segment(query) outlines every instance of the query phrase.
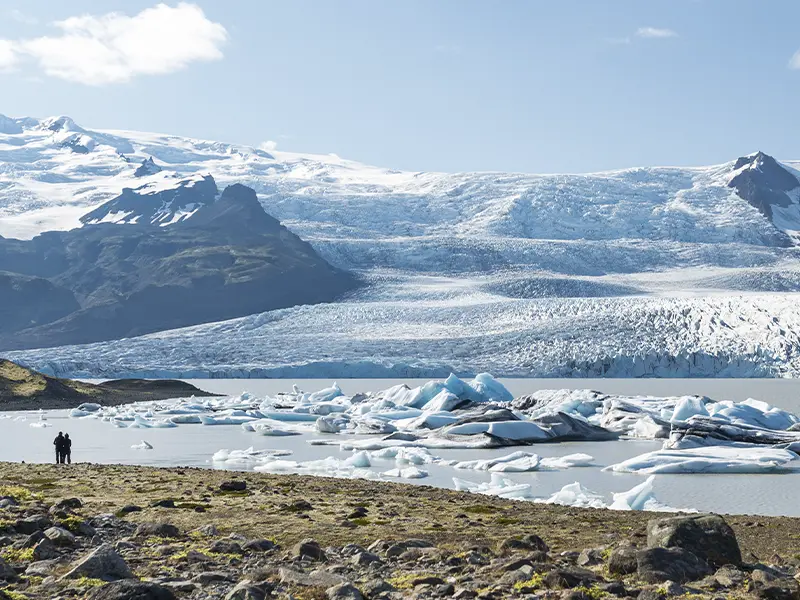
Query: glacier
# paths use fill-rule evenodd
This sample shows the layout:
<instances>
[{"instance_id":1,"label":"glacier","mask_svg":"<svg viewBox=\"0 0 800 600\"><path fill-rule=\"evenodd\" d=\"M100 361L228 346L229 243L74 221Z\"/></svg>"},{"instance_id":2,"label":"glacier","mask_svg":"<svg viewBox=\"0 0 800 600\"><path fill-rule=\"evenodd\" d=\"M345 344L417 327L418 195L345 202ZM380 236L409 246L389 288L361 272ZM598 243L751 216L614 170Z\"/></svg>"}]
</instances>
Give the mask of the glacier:
<instances>
[{"instance_id":1,"label":"glacier","mask_svg":"<svg viewBox=\"0 0 800 600\"><path fill-rule=\"evenodd\" d=\"M0 236L30 238L47 230L80 227L83 222L130 223L142 218L166 226L189 218L198 204L191 198L174 206L158 205L158 193L169 188L193 189L210 174L223 186L239 182L255 189L264 208L335 266L351 270L368 284L340 303L296 307L110 342L4 353L6 357L54 375L81 377L444 377L453 372L467 377L485 371L508 377L794 377L800 373L796 292L800 291L800 186L787 190L784 205L765 210L746 191L777 172L785 188L792 188L800 162L777 162L762 153L707 167L642 167L590 174L454 173L407 172L367 165L333 156L262 150L248 146L155 133L89 129L64 116L44 119L0 117ZM126 190L139 190L147 206L122 202L116 212L91 213Z\"/></svg>"}]
</instances>

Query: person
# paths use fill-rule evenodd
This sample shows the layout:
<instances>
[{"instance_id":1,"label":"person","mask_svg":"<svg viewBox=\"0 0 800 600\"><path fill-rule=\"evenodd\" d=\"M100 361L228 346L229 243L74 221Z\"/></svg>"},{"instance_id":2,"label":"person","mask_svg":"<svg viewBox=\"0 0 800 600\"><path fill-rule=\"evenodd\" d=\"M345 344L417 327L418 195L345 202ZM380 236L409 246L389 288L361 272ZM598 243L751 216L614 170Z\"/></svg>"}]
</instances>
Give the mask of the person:
<instances>
[{"instance_id":1,"label":"person","mask_svg":"<svg viewBox=\"0 0 800 600\"><path fill-rule=\"evenodd\" d=\"M64 455L67 464L71 464L71 449L72 441L69 434L65 434L64 441Z\"/></svg>"},{"instance_id":2,"label":"person","mask_svg":"<svg viewBox=\"0 0 800 600\"><path fill-rule=\"evenodd\" d=\"M65 444L65 440L63 432L59 432L53 443L55 447L56 457L56 464L63 464L64 460Z\"/></svg>"}]
</instances>

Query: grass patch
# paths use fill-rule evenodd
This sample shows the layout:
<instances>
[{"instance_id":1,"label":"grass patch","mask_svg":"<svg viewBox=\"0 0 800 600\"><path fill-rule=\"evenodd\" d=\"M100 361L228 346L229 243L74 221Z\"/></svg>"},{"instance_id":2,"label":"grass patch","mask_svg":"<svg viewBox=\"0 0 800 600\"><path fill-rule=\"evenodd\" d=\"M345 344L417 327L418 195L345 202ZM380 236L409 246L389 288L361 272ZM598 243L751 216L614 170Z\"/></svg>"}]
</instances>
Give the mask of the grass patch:
<instances>
[{"instance_id":1,"label":"grass patch","mask_svg":"<svg viewBox=\"0 0 800 600\"><path fill-rule=\"evenodd\" d=\"M509 517L498 517L495 521L496 524L501 525L512 525L520 523L520 519Z\"/></svg>"},{"instance_id":2,"label":"grass patch","mask_svg":"<svg viewBox=\"0 0 800 600\"><path fill-rule=\"evenodd\" d=\"M91 578L82 576L76 580L77 586L82 587L86 587L91 588L103 586L107 583L101 579Z\"/></svg>"},{"instance_id":3,"label":"grass patch","mask_svg":"<svg viewBox=\"0 0 800 600\"><path fill-rule=\"evenodd\" d=\"M68 515L68 516L58 521L58 525L69 531L73 533L77 533L80 527L84 522L82 518L72 515Z\"/></svg>"},{"instance_id":4,"label":"grass patch","mask_svg":"<svg viewBox=\"0 0 800 600\"><path fill-rule=\"evenodd\" d=\"M535 590L541 588L545 579L545 575L541 573L535 573L530 579L520 582L514 583L514 590L519 593L530 593Z\"/></svg>"},{"instance_id":5,"label":"grass patch","mask_svg":"<svg viewBox=\"0 0 800 600\"><path fill-rule=\"evenodd\" d=\"M358 518L350 519L349 521L354 524L360 526L365 526L370 524L371 522L369 518L364 517L360 517Z\"/></svg>"},{"instance_id":6,"label":"grass patch","mask_svg":"<svg viewBox=\"0 0 800 600\"><path fill-rule=\"evenodd\" d=\"M413 589L413 582L418 579L436 576L428 573L399 573L401 574L396 574L385 580L397 589Z\"/></svg>"},{"instance_id":7,"label":"grass patch","mask_svg":"<svg viewBox=\"0 0 800 600\"><path fill-rule=\"evenodd\" d=\"M6 561L14 563L29 562L33 561L33 548L18 549L16 548L6 547L0 551L0 554Z\"/></svg>"},{"instance_id":8,"label":"grass patch","mask_svg":"<svg viewBox=\"0 0 800 600\"><path fill-rule=\"evenodd\" d=\"M501 510L500 508L492 506L486 505L473 505L462 508L463 512L474 514L492 514Z\"/></svg>"},{"instance_id":9,"label":"grass patch","mask_svg":"<svg viewBox=\"0 0 800 600\"><path fill-rule=\"evenodd\" d=\"M7 485L2 485L0 488L0 496L8 496L14 498L15 501L22 502L33 500L39 500L44 499L42 495L30 491L30 489L21 486Z\"/></svg>"}]
</instances>

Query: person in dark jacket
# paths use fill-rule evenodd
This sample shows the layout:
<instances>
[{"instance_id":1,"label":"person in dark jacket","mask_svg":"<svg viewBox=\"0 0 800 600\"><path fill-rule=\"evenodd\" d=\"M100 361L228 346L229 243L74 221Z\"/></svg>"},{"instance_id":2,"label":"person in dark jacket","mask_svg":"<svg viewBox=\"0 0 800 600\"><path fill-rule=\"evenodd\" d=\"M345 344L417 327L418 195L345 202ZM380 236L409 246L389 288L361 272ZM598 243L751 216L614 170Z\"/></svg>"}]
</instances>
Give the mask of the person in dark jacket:
<instances>
[{"instance_id":1,"label":"person in dark jacket","mask_svg":"<svg viewBox=\"0 0 800 600\"><path fill-rule=\"evenodd\" d=\"M64 439L65 444L64 449L64 456L67 464L71 464L71 451L72 441L69 434L65 434Z\"/></svg>"},{"instance_id":2,"label":"person in dark jacket","mask_svg":"<svg viewBox=\"0 0 800 600\"><path fill-rule=\"evenodd\" d=\"M59 432L53 443L55 447L56 457L56 464L63 464L64 460L64 455L66 446L65 442L65 438L62 432Z\"/></svg>"}]
</instances>

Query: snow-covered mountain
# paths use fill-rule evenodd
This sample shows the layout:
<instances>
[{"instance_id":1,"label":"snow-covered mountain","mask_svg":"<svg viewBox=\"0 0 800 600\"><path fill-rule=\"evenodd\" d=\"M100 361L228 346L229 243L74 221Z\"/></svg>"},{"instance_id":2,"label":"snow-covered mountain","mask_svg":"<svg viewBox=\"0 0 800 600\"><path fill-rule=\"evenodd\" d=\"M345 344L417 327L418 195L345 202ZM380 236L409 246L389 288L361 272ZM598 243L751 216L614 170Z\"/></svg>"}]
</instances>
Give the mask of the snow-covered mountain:
<instances>
[{"instance_id":1,"label":"snow-covered mountain","mask_svg":"<svg viewBox=\"0 0 800 600\"><path fill-rule=\"evenodd\" d=\"M221 187L239 182L255 189L264 208L336 267L357 271L373 284L341 304L293 308L117 342L17 353L12 357L59 374L171 373L176 374L428 375L450 369L520 375L678 375L784 375L800 371L793 328L799 313L793 293L800 290L800 165L759 152L710 167L646 167L591 174L447 173L406 172L369 166L334 156L291 153L159 134L82 128L66 116L42 120L0 117L0 236L30 238L45 230L77 228L85 223L152 224L166 227L193 219L197 208L215 200L205 183L211 175Z\"/></svg>"}]
</instances>

